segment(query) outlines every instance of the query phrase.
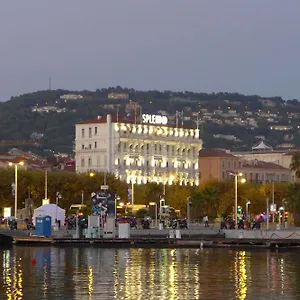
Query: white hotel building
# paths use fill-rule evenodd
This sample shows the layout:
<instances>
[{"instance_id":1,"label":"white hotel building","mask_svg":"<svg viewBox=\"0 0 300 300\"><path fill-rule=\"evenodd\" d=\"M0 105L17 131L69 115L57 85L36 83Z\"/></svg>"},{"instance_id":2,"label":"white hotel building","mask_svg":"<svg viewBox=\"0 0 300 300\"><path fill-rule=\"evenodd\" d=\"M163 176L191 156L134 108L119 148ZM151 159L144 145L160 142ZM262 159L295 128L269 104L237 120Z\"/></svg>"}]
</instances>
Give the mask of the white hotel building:
<instances>
[{"instance_id":1,"label":"white hotel building","mask_svg":"<svg viewBox=\"0 0 300 300\"><path fill-rule=\"evenodd\" d=\"M129 183L138 184L150 182L155 182L165 184L170 184L174 183L195 185L199 185L199 165L198 154L202 147L202 141L199 135L199 129L172 126L168 125L167 117L163 116L146 115L144 114L140 123L131 122L109 115L84 122L76 124L76 138L75 143L76 165L76 171L81 172L96 171L113 173L119 178Z\"/></svg>"}]
</instances>

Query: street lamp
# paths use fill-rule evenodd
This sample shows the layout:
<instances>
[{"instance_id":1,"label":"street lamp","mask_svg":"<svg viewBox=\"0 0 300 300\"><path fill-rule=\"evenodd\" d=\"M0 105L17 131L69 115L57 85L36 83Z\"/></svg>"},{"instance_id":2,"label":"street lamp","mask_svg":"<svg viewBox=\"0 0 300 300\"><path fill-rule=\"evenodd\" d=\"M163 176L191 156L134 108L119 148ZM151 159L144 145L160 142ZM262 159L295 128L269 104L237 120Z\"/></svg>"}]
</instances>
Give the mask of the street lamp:
<instances>
[{"instance_id":1,"label":"street lamp","mask_svg":"<svg viewBox=\"0 0 300 300\"><path fill-rule=\"evenodd\" d=\"M246 206L246 219L249 223L250 222L249 207L249 205L252 203L248 200L247 199Z\"/></svg>"},{"instance_id":2,"label":"street lamp","mask_svg":"<svg viewBox=\"0 0 300 300\"><path fill-rule=\"evenodd\" d=\"M149 206L155 206L155 225L156 229L158 225L157 222L157 212L158 214L157 209L157 203L155 202L151 202L150 201Z\"/></svg>"},{"instance_id":3,"label":"street lamp","mask_svg":"<svg viewBox=\"0 0 300 300\"><path fill-rule=\"evenodd\" d=\"M162 212L162 208L165 204L165 200L164 197L161 197L160 200L160 207L159 212L160 216L159 214L159 218L161 221Z\"/></svg>"},{"instance_id":4,"label":"street lamp","mask_svg":"<svg viewBox=\"0 0 300 300\"><path fill-rule=\"evenodd\" d=\"M15 168L15 196L14 194L15 198L15 206L14 211L15 219L17 219L17 213L18 197L18 193L17 195L18 191L18 165L23 166L25 162L21 161L19 163L15 163L9 162L9 166L14 166Z\"/></svg>"},{"instance_id":5,"label":"street lamp","mask_svg":"<svg viewBox=\"0 0 300 300\"><path fill-rule=\"evenodd\" d=\"M229 175L234 176L235 180L235 214L234 212L235 216L235 225L237 225L237 208L238 204L237 206L238 198L238 178L244 175L242 174L244 173L235 173L229 172ZM241 178L240 182L243 183L247 182L245 178Z\"/></svg>"}]
</instances>

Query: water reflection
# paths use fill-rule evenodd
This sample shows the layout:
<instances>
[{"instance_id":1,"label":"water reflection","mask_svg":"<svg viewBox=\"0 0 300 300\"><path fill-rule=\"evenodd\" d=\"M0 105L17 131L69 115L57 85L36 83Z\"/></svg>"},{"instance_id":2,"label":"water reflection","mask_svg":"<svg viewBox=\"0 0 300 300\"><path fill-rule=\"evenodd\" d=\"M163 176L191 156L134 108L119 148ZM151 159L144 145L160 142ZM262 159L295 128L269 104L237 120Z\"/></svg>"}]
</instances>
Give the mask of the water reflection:
<instances>
[{"instance_id":1,"label":"water reflection","mask_svg":"<svg viewBox=\"0 0 300 300\"><path fill-rule=\"evenodd\" d=\"M297 252L235 251L222 249L115 249L59 247L15 247L9 250L0 250L0 264L1 268L0 289L0 299L22 300L33 299L165 299L297 299L300 291L297 285L300 275L300 263L297 259ZM35 263L31 262L35 257Z\"/></svg>"}]
</instances>

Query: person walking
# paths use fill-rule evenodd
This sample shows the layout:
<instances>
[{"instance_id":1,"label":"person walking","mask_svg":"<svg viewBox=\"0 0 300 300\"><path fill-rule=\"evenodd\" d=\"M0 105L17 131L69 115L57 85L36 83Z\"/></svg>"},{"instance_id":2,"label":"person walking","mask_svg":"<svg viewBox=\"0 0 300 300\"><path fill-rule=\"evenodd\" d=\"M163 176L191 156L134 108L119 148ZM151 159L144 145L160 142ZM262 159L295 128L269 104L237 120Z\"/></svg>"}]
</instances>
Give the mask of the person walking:
<instances>
[{"instance_id":1,"label":"person walking","mask_svg":"<svg viewBox=\"0 0 300 300\"><path fill-rule=\"evenodd\" d=\"M205 227L209 227L209 222L207 214L203 219L205 224Z\"/></svg>"}]
</instances>

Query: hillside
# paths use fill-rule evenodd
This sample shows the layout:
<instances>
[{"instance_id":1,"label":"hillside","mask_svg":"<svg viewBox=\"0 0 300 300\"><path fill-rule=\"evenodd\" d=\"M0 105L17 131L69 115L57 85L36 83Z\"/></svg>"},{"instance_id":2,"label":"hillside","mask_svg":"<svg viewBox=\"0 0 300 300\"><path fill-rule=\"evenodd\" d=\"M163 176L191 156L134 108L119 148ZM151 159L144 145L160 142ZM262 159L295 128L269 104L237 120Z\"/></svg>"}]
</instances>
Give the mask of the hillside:
<instances>
[{"instance_id":1,"label":"hillside","mask_svg":"<svg viewBox=\"0 0 300 300\"><path fill-rule=\"evenodd\" d=\"M16 141L29 147L37 147L36 143L43 149L51 149L58 151L71 153L74 137L74 124L79 121L119 110L120 115L127 115L132 117L135 113L158 113L158 111L166 111L173 122L176 111L183 111L184 122L195 122L197 118L197 111L200 122L201 136L204 141L204 147L224 147L234 149L249 149L254 143L263 138L274 147L285 147L300 146L300 103L296 100L283 101L280 97L262 98L256 95L248 96L239 94L221 93L212 94L185 92L156 91L139 91L117 87L92 91L46 90L14 97L8 101L0 104L0 139L3 148L8 145L18 144Z\"/></svg>"}]
</instances>

